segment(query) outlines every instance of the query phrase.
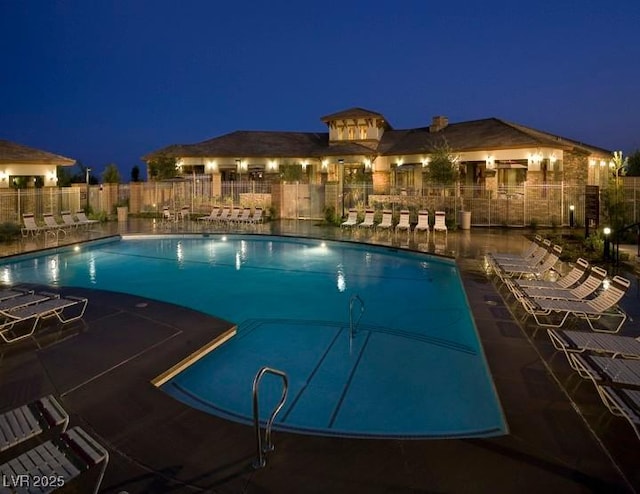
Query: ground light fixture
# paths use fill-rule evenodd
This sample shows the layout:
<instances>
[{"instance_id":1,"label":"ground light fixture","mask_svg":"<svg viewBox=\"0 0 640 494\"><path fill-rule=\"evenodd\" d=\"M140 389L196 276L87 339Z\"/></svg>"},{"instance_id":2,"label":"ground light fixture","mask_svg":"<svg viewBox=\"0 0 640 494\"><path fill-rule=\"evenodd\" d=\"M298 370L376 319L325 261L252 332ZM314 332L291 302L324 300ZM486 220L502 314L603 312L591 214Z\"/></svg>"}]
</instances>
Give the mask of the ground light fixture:
<instances>
[{"instance_id":1,"label":"ground light fixture","mask_svg":"<svg viewBox=\"0 0 640 494\"><path fill-rule=\"evenodd\" d=\"M573 204L569 206L569 224L570 228L574 228L575 219L574 217L575 211L575 207Z\"/></svg>"},{"instance_id":2,"label":"ground light fixture","mask_svg":"<svg viewBox=\"0 0 640 494\"><path fill-rule=\"evenodd\" d=\"M610 227L606 227L603 229L604 241L604 245L603 254L604 260L609 260L610 258L610 237L611 231Z\"/></svg>"}]
</instances>

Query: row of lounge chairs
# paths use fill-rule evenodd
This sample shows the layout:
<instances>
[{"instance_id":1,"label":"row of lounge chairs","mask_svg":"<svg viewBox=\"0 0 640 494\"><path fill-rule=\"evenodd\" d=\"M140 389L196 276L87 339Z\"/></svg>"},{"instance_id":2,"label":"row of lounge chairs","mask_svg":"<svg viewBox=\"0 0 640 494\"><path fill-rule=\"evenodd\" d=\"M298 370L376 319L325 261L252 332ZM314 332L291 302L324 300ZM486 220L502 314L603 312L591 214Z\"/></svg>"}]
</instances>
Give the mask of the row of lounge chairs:
<instances>
[{"instance_id":1,"label":"row of lounge chairs","mask_svg":"<svg viewBox=\"0 0 640 494\"><path fill-rule=\"evenodd\" d=\"M108 451L79 426L68 429L69 415L54 396L50 395L7 411L0 413L0 476L3 480L1 492L51 492L67 485L75 478L101 464L94 491L98 493L109 459Z\"/></svg>"},{"instance_id":2,"label":"row of lounge chairs","mask_svg":"<svg viewBox=\"0 0 640 494\"><path fill-rule=\"evenodd\" d=\"M403 230L411 233L410 210L401 210L398 223L394 224L392 210L383 210L382 215L382 220L378 223L375 222L375 210L371 209L365 210L364 220L358 221L358 213L356 209L350 209L346 221L341 223L341 228L348 228L352 227L363 228L370 228L376 230L382 230L398 232ZM429 235L430 228L429 219L429 212L425 210L418 211L418 219L417 223L413 229L414 235L422 231ZM445 221L445 211L435 211L434 216L433 232L440 231L447 233L447 227Z\"/></svg>"},{"instance_id":3,"label":"row of lounge chairs","mask_svg":"<svg viewBox=\"0 0 640 494\"><path fill-rule=\"evenodd\" d=\"M246 207L222 207L224 208L214 207L209 215L198 218L198 221L218 225L256 225L263 222L264 218L262 207L257 207L253 209Z\"/></svg>"},{"instance_id":4,"label":"row of lounge chairs","mask_svg":"<svg viewBox=\"0 0 640 494\"><path fill-rule=\"evenodd\" d=\"M528 318L532 315L539 328L545 328L554 348L565 355L570 366L580 377L592 381L601 400L612 414L626 419L640 440L640 338L618 334L628 317L618 304L631 285L628 279L615 275L610 282L606 278L606 270L596 266L590 267L586 260L578 259L573 267L563 276L555 280L541 279L539 275L521 279L518 272L509 272L510 263L541 263L549 255L549 244L537 237L521 255L491 254L488 263ZM590 329L563 329L567 320L586 320ZM594 324L612 318L615 323L602 327ZM540 256L539 250L541 245L546 245L547 254ZM551 319L554 314L558 316L555 321Z\"/></svg>"},{"instance_id":5,"label":"row of lounge chairs","mask_svg":"<svg viewBox=\"0 0 640 494\"><path fill-rule=\"evenodd\" d=\"M13 343L32 336L40 323L45 320L56 317L60 323L64 324L81 318L84 314L88 302L88 298L71 296L62 296L56 293L44 292L36 293L32 290L11 287L0 290L0 341L7 343Z\"/></svg>"},{"instance_id":6,"label":"row of lounge chairs","mask_svg":"<svg viewBox=\"0 0 640 494\"><path fill-rule=\"evenodd\" d=\"M84 211L79 210L74 215L69 211L65 211L61 212L61 223L58 222L52 213L45 213L43 216L43 224L38 224L34 214L30 213L23 214L23 226L21 230L23 236L26 237L30 235L35 236L43 232L57 236L60 233L66 234L68 230L91 225L98 222L97 220L92 220L87 217Z\"/></svg>"}]
</instances>

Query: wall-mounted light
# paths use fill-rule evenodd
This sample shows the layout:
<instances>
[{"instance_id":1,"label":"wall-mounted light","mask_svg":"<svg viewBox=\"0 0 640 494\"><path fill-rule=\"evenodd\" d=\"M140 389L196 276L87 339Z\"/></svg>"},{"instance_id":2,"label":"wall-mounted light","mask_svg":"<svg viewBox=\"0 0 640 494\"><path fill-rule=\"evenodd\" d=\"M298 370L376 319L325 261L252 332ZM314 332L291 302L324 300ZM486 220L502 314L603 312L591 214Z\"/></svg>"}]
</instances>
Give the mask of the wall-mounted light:
<instances>
[{"instance_id":1,"label":"wall-mounted light","mask_svg":"<svg viewBox=\"0 0 640 494\"><path fill-rule=\"evenodd\" d=\"M308 161L307 160L303 160L301 163L303 170L307 170L306 169L308 165Z\"/></svg>"},{"instance_id":2,"label":"wall-mounted light","mask_svg":"<svg viewBox=\"0 0 640 494\"><path fill-rule=\"evenodd\" d=\"M490 170L494 170L495 168L495 160L493 156L492 155L488 155L486 158L486 169Z\"/></svg>"},{"instance_id":3,"label":"wall-mounted light","mask_svg":"<svg viewBox=\"0 0 640 494\"><path fill-rule=\"evenodd\" d=\"M589 166L595 166L595 160L593 159L589 159Z\"/></svg>"},{"instance_id":4,"label":"wall-mounted light","mask_svg":"<svg viewBox=\"0 0 640 494\"><path fill-rule=\"evenodd\" d=\"M530 153L528 158L529 164L540 164L542 161L542 155L539 151L535 153Z\"/></svg>"},{"instance_id":5,"label":"wall-mounted light","mask_svg":"<svg viewBox=\"0 0 640 494\"><path fill-rule=\"evenodd\" d=\"M0 171L0 180L2 181L6 181L7 179L8 174L6 172L2 171Z\"/></svg>"},{"instance_id":6,"label":"wall-mounted light","mask_svg":"<svg viewBox=\"0 0 640 494\"><path fill-rule=\"evenodd\" d=\"M216 161L214 160L209 160L206 165L208 170L213 171L217 171L218 169L218 165Z\"/></svg>"},{"instance_id":7,"label":"wall-mounted light","mask_svg":"<svg viewBox=\"0 0 640 494\"><path fill-rule=\"evenodd\" d=\"M557 157L556 157L555 153L552 153L549 157L549 161L552 165L553 164L557 161Z\"/></svg>"},{"instance_id":8,"label":"wall-mounted light","mask_svg":"<svg viewBox=\"0 0 640 494\"><path fill-rule=\"evenodd\" d=\"M329 161L327 159L323 159L321 162L321 165L323 170L327 170L328 168Z\"/></svg>"},{"instance_id":9,"label":"wall-mounted light","mask_svg":"<svg viewBox=\"0 0 640 494\"><path fill-rule=\"evenodd\" d=\"M341 165L345 164L344 163L344 159L338 159L338 163Z\"/></svg>"},{"instance_id":10,"label":"wall-mounted light","mask_svg":"<svg viewBox=\"0 0 640 494\"><path fill-rule=\"evenodd\" d=\"M422 166L423 168L428 166L430 162L430 158L429 157L425 157L421 159Z\"/></svg>"},{"instance_id":11,"label":"wall-mounted light","mask_svg":"<svg viewBox=\"0 0 640 494\"><path fill-rule=\"evenodd\" d=\"M268 169L272 171L274 171L278 169L278 164L276 160L270 160L268 163Z\"/></svg>"},{"instance_id":12,"label":"wall-mounted light","mask_svg":"<svg viewBox=\"0 0 640 494\"><path fill-rule=\"evenodd\" d=\"M398 168L399 167L403 165L403 159L401 158L399 158L396 163L397 163Z\"/></svg>"},{"instance_id":13,"label":"wall-mounted light","mask_svg":"<svg viewBox=\"0 0 640 494\"><path fill-rule=\"evenodd\" d=\"M365 158L363 161L363 163L366 171L367 170L371 170L372 164L371 160L369 158Z\"/></svg>"}]
</instances>

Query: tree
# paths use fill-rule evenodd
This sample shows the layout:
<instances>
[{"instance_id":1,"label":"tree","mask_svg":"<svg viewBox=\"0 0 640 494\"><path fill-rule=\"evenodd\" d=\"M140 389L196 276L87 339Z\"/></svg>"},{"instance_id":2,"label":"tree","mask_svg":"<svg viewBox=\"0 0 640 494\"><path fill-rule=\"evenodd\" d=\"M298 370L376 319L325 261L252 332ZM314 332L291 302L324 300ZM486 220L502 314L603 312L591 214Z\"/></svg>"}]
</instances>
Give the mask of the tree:
<instances>
[{"instance_id":1,"label":"tree","mask_svg":"<svg viewBox=\"0 0 640 494\"><path fill-rule=\"evenodd\" d=\"M430 154L430 159L428 165L424 169L423 174L426 181L432 185L437 186L449 186L454 184L459 178L459 171L456 163L456 159L451 149L446 141L444 141L436 146Z\"/></svg>"},{"instance_id":2,"label":"tree","mask_svg":"<svg viewBox=\"0 0 640 494\"><path fill-rule=\"evenodd\" d=\"M637 150L627 157L627 161L626 174L628 176L640 176L640 150Z\"/></svg>"},{"instance_id":3,"label":"tree","mask_svg":"<svg viewBox=\"0 0 640 494\"><path fill-rule=\"evenodd\" d=\"M109 163L106 167L102 174L102 179L103 183L115 184L120 183L121 179L119 171L117 167L114 163Z\"/></svg>"},{"instance_id":4,"label":"tree","mask_svg":"<svg viewBox=\"0 0 640 494\"><path fill-rule=\"evenodd\" d=\"M148 162L148 166L150 178L157 180L161 180L173 178L176 176L176 157L161 153Z\"/></svg>"},{"instance_id":5,"label":"tree","mask_svg":"<svg viewBox=\"0 0 640 494\"><path fill-rule=\"evenodd\" d=\"M131 170L131 181L134 182L139 182L140 180L140 168L136 165L134 165Z\"/></svg>"}]
</instances>

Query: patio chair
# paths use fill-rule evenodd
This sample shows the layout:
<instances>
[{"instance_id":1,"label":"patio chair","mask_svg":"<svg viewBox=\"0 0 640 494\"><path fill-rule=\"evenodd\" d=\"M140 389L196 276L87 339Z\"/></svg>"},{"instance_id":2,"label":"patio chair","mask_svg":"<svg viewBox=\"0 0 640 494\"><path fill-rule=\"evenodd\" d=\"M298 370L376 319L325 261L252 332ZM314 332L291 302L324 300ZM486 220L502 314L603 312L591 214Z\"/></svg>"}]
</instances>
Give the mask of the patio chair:
<instances>
[{"instance_id":1,"label":"patio chair","mask_svg":"<svg viewBox=\"0 0 640 494\"><path fill-rule=\"evenodd\" d=\"M357 225L360 229L360 227L365 228L373 228L375 225L374 219L375 213L376 212L372 209L367 209L365 212L364 220Z\"/></svg>"},{"instance_id":2,"label":"patio chair","mask_svg":"<svg viewBox=\"0 0 640 494\"><path fill-rule=\"evenodd\" d=\"M65 226L69 228L77 228L80 226L80 222L75 220L72 215L73 214L69 211L62 211L61 213L61 217Z\"/></svg>"},{"instance_id":3,"label":"patio chair","mask_svg":"<svg viewBox=\"0 0 640 494\"><path fill-rule=\"evenodd\" d=\"M640 359L640 339L621 335L572 330L563 330L548 328L547 332L553 345L556 350L561 351L565 354L570 363L572 363L569 354L574 353L587 353L591 352L603 355L607 355L613 358L619 357L633 359Z\"/></svg>"},{"instance_id":4,"label":"patio chair","mask_svg":"<svg viewBox=\"0 0 640 494\"><path fill-rule=\"evenodd\" d=\"M238 217L235 222L238 224L248 224L251 217L251 208L247 207L243 208L241 213Z\"/></svg>"},{"instance_id":5,"label":"patio chair","mask_svg":"<svg viewBox=\"0 0 640 494\"><path fill-rule=\"evenodd\" d=\"M357 219L357 210L355 209L350 209L346 221L342 222L340 226L343 228L356 226L358 222Z\"/></svg>"},{"instance_id":6,"label":"patio chair","mask_svg":"<svg viewBox=\"0 0 640 494\"><path fill-rule=\"evenodd\" d=\"M561 328L570 316L586 320L589 326L593 331L602 332L617 333L627 318L626 312L617 307L617 303L622 299L630 284L629 280L619 276L615 276L607 289L602 291L599 295L592 299L582 300L534 299L526 296L522 290L512 285L511 290L528 315L532 316L540 327ZM611 318L620 320L614 328L596 328L593 323L603 319ZM554 322L550 320L555 316L560 316L560 322Z\"/></svg>"},{"instance_id":7,"label":"patio chair","mask_svg":"<svg viewBox=\"0 0 640 494\"><path fill-rule=\"evenodd\" d=\"M518 260L525 261L529 261L530 259L542 244L543 240L541 236L536 234L534 238L521 254L499 253L488 253L492 258L498 261Z\"/></svg>"},{"instance_id":8,"label":"patio chair","mask_svg":"<svg viewBox=\"0 0 640 494\"><path fill-rule=\"evenodd\" d=\"M57 294L49 293L50 292L34 293L32 290L15 297L11 297L4 300L0 301L0 315L4 314L4 312L24 307L29 305L36 304L57 296Z\"/></svg>"},{"instance_id":9,"label":"patio chair","mask_svg":"<svg viewBox=\"0 0 640 494\"><path fill-rule=\"evenodd\" d=\"M41 232L46 230L48 228L37 225L34 214L30 213L26 213L22 215L23 219L23 226L20 230L24 238L30 235L35 237L37 235Z\"/></svg>"},{"instance_id":10,"label":"patio chair","mask_svg":"<svg viewBox=\"0 0 640 494\"><path fill-rule=\"evenodd\" d=\"M59 224L51 212L43 214L43 219L47 228L48 232L54 233L57 236L61 232L66 236L67 232L63 225Z\"/></svg>"},{"instance_id":11,"label":"patio chair","mask_svg":"<svg viewBox=\"0 0 640 494\"><path fill-rule=\"evenodd\" d=\"M640 438L640 389L635 389L605 385L596 385L596 389L604 404L614 416L618 416L627 420L633 429L639 440Z\"/></svg>"},{"instance_id":12,"label":"patio chair","mask_svg":"<svg viewBox=\"0 0 640 494\"><path fill-rule=\"evenodd\" d=\"M498 259L490 255L489 254L489 262L500 267L511 266L529 266L538 264L542 262L552 248L551 240L547 239L544 239L541 244L534 252L531 256L525 259L512 258L506 259Z\"/></svg>"},{"instance_id":13,"label":"patio chair","mask_svg":"<svg viewBox=\"0 0 640 494\"><path fill-rule=\"evenodd\" d=\"M189 206L182 206L179 212L179 219L182 221L187 221L189 220L191 215L191 211Z\"/></svg>"},{"instance_id":14,"label":"patio chair","mask_svg":"<svg viewBox=\"0 0 640 494\"><path fill-rule=\"evenodd\" d=\"M568 273L555 281L545 280L531 280L525 279L517 280L516 283L520 288L569 288L579 282L585 274L589 268L589 262L582 258L579 258Z\"/></svg>"},{"instance_id":15,"label":"patio chair","mask_svg":"<svg viewBox=\"0 0 640 494\"><path fill-rule=\"evenodd\" d=\"M604 356L580 354L569 354L569 358L573 361L572 366L578 373L582 377L591 380L597 386L603 384L610 384L626 386L636 386L640 387L640 360L635 359L613 358L609 356Z\"/></svg>"},{"instance_id":16,"label":"patio chair","mask_svg":"<svg viewBox=\"0 0 640 494\"><path fill-rule=\"evenodd\" d=\"M400 230L406 230L409 234L411 230L410 221L410 210L401 210L398 224L396 225L394 230L396 233Z\"/></svg>"},{"instance_id":17,"label":"patio chair","mask_svg":"<svg viewBox=\"0 0 640 494\"><path fill-rule=\"evenodd\" d=\"M237 221L241 214L242 210L242 208L238 206L235 206L231 211L227 219L226 220L226 224L229 225Z\"/></svg>"},{"instance_id":18,"label":"patio chair","mask_svg":"<svg viewBox=\"0 0 640 494\"><path fill-rule=\"evenodd\" d=\"M82 210L77 210L75 214L79 225L84 225L86 226L100 222L97 220L89 219L86 215L86 213Z\"/></svg>"},{"instance_id":19,"label":"patio chair","mask_svg":"<svg viewBox=\"0 0 640 494\"><path fill-rule=\"evenodd\" d=\"M8 287L0 289L0 302L24 295L34 293L33 290L20 288L21 287Z\"/></svg>"},{"instance_id":20,"label":"patio chair","mask_svg":"<svg viewBox=\"0 0 640 494\"><path fill-rule=\"evenodd\" d=\"M217 220L220 211L220 207L214 207L210 213L209 215L200 217L199 216L198 221L202 221L213 222Z\"/></svg>"},{"instance_id":21,"label":"patio chair","mask_svg":"<svg viewBox=\"0 0 640 494\"><path fill-rule=\"evenodd\" d=\"M226 223L231 213L231 207L226 206L228 207L223 207L222 212L221 210L220 214L215 220L216 223L221 224Z\"/></svg>"},{"instance_id":22,"label":"patio chair","mask_svg":"<svg viewBox=\"0 0 640 494\"><path fill-rule=\"evenodd\" d=\"M53 395L48 395L30 403L15 408L0 414L0 454L4 457L7 452L19 445L25 444L31 439L45 433L54 432L59 433L65 431L69 423L69 416Z\"/></svg>"},{"instance_id":23,"label":"patio chair","mask_svg":"<svg viewBox=\"0 0 640 494\"><path fill-rule=\"evenodd\" d=\"M429 212L426 210L422 210L418 212L418 221L414 229L414 236L421 231L425 231L427 235L427 239L428 241L430 228L429 223Z\"/></svg>"},{"instance_id":24,"label":"patio chair","mask_svg":"<svg viewBox=\"0 0 640 494\"><path fill-rule=\"evenodd\" d=\"M89 470L102 464L93 493L98 493L109 461L109 452L81 428L76 426L20 455L8 462L0 465L0 474L5 481L5 487L16 487L17 492L36 492L33 487L28 490L17 485L10 486L14 478L16 483L21 479L50 479L50 483L41 485L37 492L50 492L67 485L71 481Z\"/></svg>"},{"instance_id":25,"label":"patio chair","mask_svg":"<svg viewBox=\"0 0 640 494\"><path fill-rule=\"evenodd\" d=\"M438 231L444 231L447 236L448 232L445 220L446 219L446 215L444 211L435 211L435 217L433 229L434 233Z\"/></svg>"},{"instance_id":26,"label":"patio chair","mask_svg":"<svg viewBox=\"0 0 640 494\"><path fill-rule=\"evenodd\" d=\"M88 302L87 298L71 296L67 296L63 297L52 294L53 296L45 300L35 303L2 311L2 315L5 317L4 322L0 323L0 337L7 343L13 343L33 335L40 321L55 317L60 323L64 324L81 318L84 314ZM16 329L26 327L26 330L16 331Z\"/></svg>"},{"instance_id":27,"label":"patio chair","mask_svg":"<svg viewBox=\"0 0 640 494\"><path fill-rule=\"evenodd\" d=\"M383 229L389 231L393 228L393 216L391 210L383 210L381 222L374 226L374 230Z\"/></svg>"},{"instance_id":28,"label":"patio chair","mask_svg":"<svg viewBox=\"0 0 640 494\"><path fill-rule=\"evenodd\" d=\"M545 258L540 262L536 264L512 264L504 265L500 264L494 265L494 271L503 282L507 278L512 278L519 279L525 276L533 277L539 279L546 273L554 267L558 261L563 248L558 245L554 245Z\"/></svg>"},{"instance_id":29,"label":"patio chair","mask_svg":"<svg viewBox=\"0 0 640 494\"><path fill-rule=\"evenodd\" d=\"M585 281L574 288L570 289L566 288L548 288L524 287L523 290L527 296L535 298L550 298L568 300L579 300L584 299L596 291L602 284L607 275L607 271L594 265Z\"/></svg>"},{"instance_id":30,"label":"patio chair","mask_svg":"<svg viewBox=\"0 0 640 494\"><path fill-rule=\"evenodd\" d=\"M256 207L253 212L253 213L248 222L250 224L255 225L259 223L262 223L264 219L263 214L263 208L259 207Z\"/></svg>"}]
</instances>

